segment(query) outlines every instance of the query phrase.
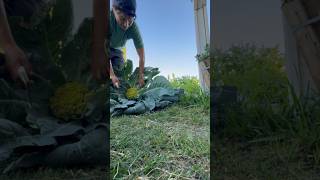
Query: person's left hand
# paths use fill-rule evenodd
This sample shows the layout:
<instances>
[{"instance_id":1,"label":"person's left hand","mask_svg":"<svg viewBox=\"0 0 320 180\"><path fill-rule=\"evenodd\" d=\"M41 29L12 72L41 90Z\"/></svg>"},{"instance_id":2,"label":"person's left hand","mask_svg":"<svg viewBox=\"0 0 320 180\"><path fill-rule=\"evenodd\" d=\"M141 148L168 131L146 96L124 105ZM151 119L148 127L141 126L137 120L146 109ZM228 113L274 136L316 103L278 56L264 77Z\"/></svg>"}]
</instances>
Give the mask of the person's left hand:
<instances>
[{"instance_id":1,"label":"person's left hand","mask_svg":"<svg viewBox=\"0 0 320 180\"><path fill-rule=\"evenodd\" d=\"M144 75L140 75L139 78L139 83L140 87L143 87L145 84Z\"/></svg>"},{"instance_id":2,"label":"person's left hand","mask_svg":"<svg viewBox=\"0 0 320 180\"><path fill-rule=\"evenodd\" d=\"M24 53L22 49L21 49L16 45L11 45L13 46L8 46L5 48L5 52L6 66L9 72L12 79L15 80L15 81L19 79L20 81L24 83L24 85L28 85L30 82L29 77L32 73L32 70L31 65L26 54ZM22 72L18 72L21 70L25 70L25 74L19 74ZM25 69L20 69L22 67Z\"/></svg>"}]
</instances>

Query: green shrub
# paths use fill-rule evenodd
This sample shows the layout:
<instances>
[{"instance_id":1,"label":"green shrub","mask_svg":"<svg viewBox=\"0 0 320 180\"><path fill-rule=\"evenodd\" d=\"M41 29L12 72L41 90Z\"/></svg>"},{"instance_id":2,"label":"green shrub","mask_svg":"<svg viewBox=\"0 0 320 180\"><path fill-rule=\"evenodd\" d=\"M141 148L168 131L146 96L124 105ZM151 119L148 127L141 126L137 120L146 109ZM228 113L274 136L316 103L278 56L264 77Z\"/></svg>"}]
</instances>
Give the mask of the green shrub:
<instances>
[{"instance_id":1,"label":"green shrub","mask_svg":"<svg viewBox=\"0 0 320 180\"><path fill-rule=\"evenodd\" d=\"M239 91L239 102L227 108L224 121L223 128L219 129L218 135L228 137L235 137L250 140L255 140L262 139L265 141L282 140L299 142L304 154L309 156L313 162L320 165L320 98L315 98L308 101L299 97L295 93L288 81L284 67L284 58L279 52L277 48L259 48L249 45L233 47L226 51L215 50L213 60L214 60L213 69L214 86L218 86L227 85L236 86Z\"/></svg>"},{"instance_id":2,"label":"green shrub","mask_svg":"<svg viewBox=\"0 0 320 180\"><path fill-rule=\"evenodd\" d=\"M223 85L229 85L236 86L239 90L242 96L246 98L247 101L264 101L270 99L280 102L286 101L287 94L288 90L286 74L283 67L284 60L277 48L259 48L249 45L245 45L243 46L233 47L226 51L222 51L216 50L214 54L213 67L213 78L216 86Z\"/></svg>"},{"instance_id":3,"label":"green shrub","mask_svg":"<svg viewBox=\"0 0 320 180\"><path fill-rule=\"evenodd\" d=\"M283 67L284 59L277 48L260 48L248 44L240 46L235 46L225 51L216 50L214 53L213 76L215 86L223 86L221 85L235 86L239 92L239 102L240 103L227 110L226 115L227 125L225 131L230 135L246 137L254 137L261 136L272 133L279 128L274 121L278 112L273 112L277 109L281 109L288 106L288 90L289 88L286 74Z\"/></svg>"},{"instance_id":4,"label":"green shrub","mask_svg":"<svg viewBox=\"0 0 320 180\"><path fill-rule=\"evenodd\" d=\"M210 108L210 100L209 96L204 93L201 88L200 85L199 81L197 77L191 76L175 77L173 73L172 78L169 77L169 79L171 83L174 88L180 88L184 89L184 95L180 103L184 105L202 105L208 109Z\"/></svg>"}]
</instances>

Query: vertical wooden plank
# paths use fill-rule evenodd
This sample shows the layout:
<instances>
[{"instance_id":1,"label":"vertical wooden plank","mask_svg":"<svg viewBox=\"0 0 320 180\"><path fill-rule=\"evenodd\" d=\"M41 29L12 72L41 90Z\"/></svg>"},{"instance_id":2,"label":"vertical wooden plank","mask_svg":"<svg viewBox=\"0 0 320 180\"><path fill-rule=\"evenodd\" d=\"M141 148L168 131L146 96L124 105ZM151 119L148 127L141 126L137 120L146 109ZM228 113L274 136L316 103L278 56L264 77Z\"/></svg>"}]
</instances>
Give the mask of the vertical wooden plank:
<instances>
[{"instance_id":1,"label":"vertical wooden plank","mask_svg":"<svg viewBox=\"0 0 320 180\"><path fill-rule=\"evenodd\" d=\"M318 16L320 16L320 1L318 0L309 0L307 1L301 1L302 4L305 8L305 10L309 18L314 18ZM316 22L317 23L312 24L313 29L314 29L316 34L319 40L320 36L320 21Z\"/></svg>"},{"instance_id":2,"label":"vertical wooden plank","mask_svg":"<svg viewBox=\"0 0 320 180\"><path fill-rule=\"evenodd\" d=\"M314 90L319 91L320 89L320 43L317 35L315 31L312 26L307 26L301 29L302 30L295 31L296 27L299 27L309 19L309 18L302 4L299 0L292 0L294 1L286 2L282 7L282 9L287 21L289 26L290 26L290 30L296 42L297 49L296 52L298 56L299 65L297 68L301 71L308 71L312 78L310 81L313 81L309 84L314 84L315 87ZM300 65L305 63L306 67L302 66ZM302 74L302 76L308 76L306 74ZM302 79L308 79L307 77L303 77ZM293 53L295 52L290 52Z\"/></svg>"},{"instance_id":3,"label":"vertical wooden plank","mask_svg":"<svg viewBox=\"0 0 320 180\"><path fill-rule=\"evenodd\" d=\"M196 35L197 49L197 53L200 54L204 52L207 44L209 44L210 37L209 36L208 20L206 6L206 0L194 0L194 13L195 21ZM210 77L209 73L206 69L205 65L203 62L199 62L201 63L198 63L199 76L200 84L202 88L205 92L209 92L210 91L209 86L210 88Z\"/></svg>"},{"instance_id":4,"label":"vertical wooden plank","mask_svg":"<svg viewBox=\"0 0 320 180\"><path fill-rule=\"evenodd\" d=\"M285 65L288 77L289 80L294 89L298 96L299 95L306 95L307 90L309 85L311 89L316 89L316 87L313 80L309 70L306 64L304 59L299 54L299 47L297 46L297 42L291 30L289 25L287 23L285 18L283 18L284 20L285 44L285 50L286 48L285 57L286 61Z\"/></svg>"}]
</instances>

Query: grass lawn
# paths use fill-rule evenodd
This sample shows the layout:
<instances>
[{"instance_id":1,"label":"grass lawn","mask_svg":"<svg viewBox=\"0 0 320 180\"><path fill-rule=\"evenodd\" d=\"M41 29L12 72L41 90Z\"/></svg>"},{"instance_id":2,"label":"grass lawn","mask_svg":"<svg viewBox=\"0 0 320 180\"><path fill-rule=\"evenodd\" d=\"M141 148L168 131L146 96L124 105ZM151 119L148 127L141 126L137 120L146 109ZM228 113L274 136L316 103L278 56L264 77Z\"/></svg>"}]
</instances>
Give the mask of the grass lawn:
<instances>
[{"instance_id":1,"label":"grass lawn","mask_svg":"<svg viewBox=\"0 0 320 180\"><path fill-rule=\"evenodd\" d=\"M290 142L257 143L241 142L237 142L226 139L219 139L221 140L216 140L214 152L215 160L212 164L213 171L212 178L219 180L236 180L240 179L257 180L263 179L270 180L276 179L287 180L315 180L320 178L319 170L305 160L302 153L299 148L298 143Z\"/></svg>"},{"instance_id":2,"label":"grass lawn","mask_svg":"<svg viewBox=\"0 0 320 180\"><path fill-rule=\"evenodd\" d=\"M63 180L106 180L107 176L105 167L93 167L91 168L87 168L81 169L83 168L64 169L60 169L42 168L35 170L22 171L14 172L13 174L5 175L0 175L0 179L3 180Z\"/></svg>"},{"instance_id":3,"label":"grass lawn","mask_svg":"<svg viewBox=\"0 0 320 180\"><path fill-rule=\"evenodd\" d=\"M201 106L196 105L190 106L174 105L165 110L140 116L127 116L112 118L111 123L111 172L114 179L140 179L144 178L157 179L209 179L210 166L209 157L210 151L209 147L210 143L209 136L209 109L205 109Z\"/></svg>"},{"instance_id":4,"label":"grass lawn","mask_svg":"<svg viewBox=\"0 0 320 180\"><path fill-rule=\"evenodd\" d=\"M209 147L210 143L209 138L209 110L200 105L193 105L189 106L176 104L164 110L139 116L124 116L111 119L111 176L115 179L141 179L145 178L154 179L209 179L210 166L209 157L210 152ZM107 179L105 167L94 167L92 168L85 168L61 169L41 168L37 170L19 171L9 175L0 175L0 179L25 180L56 180L65 179L94 180Z\"/></svg>"}]
</instances>

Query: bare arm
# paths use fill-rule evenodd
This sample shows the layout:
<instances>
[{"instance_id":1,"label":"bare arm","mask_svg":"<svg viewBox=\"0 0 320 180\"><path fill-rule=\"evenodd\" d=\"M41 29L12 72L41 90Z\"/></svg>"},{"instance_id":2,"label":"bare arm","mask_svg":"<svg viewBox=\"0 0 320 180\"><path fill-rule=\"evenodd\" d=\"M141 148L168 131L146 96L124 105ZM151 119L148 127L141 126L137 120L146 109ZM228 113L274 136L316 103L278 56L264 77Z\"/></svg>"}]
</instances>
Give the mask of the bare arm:
<instances>
[{"instance_id":1,"label":"bare arm","mask_svg":"<svg viewBox=\"0 0 320 180\"><path fill-rule=\"evenodd\" d=\"M142 86L144 85L144 73L145 59L145 55L144 48L139 48L141 49L137 49L137 51L139 58L139 79L140 77L139 81L141 87Z\"/></svg>"},{"instance_id":2,"label":"bare arm","mask_svg":"<svg viewBox=\"0 0 320 180\"><path fill-rule=\"evenodd\" d=\"M3 0L0 0L0 44L4 51L5 55L6 62L6 66L13 80L18 80L16 79L20 78L26 86L29 82L28 78L29 79L27 74L23 74L19 73L19 68L24 67L26 71L30 76L31 72L31 65L28 61L26 56L22 49L19 48L16 43L12 35L5 10L5 8ZM21 75L25 77L26 78L22 78Z\"/></svg>"},{"instance_id":3,"label":"bare arm","mask_svg":"<svg viewBox=\"0 0 320 180\"><path fill-rule=\"evenodd\" d=\"M0 0L0 42L2 48L7 49L11 46L15 46L15 42L12 36L9 25L8 23L6 14L3 0Z\"/></svg>"}]
</instances>

